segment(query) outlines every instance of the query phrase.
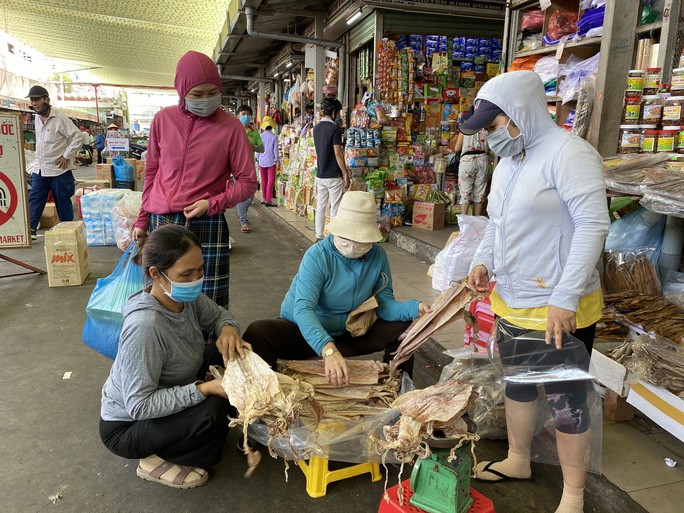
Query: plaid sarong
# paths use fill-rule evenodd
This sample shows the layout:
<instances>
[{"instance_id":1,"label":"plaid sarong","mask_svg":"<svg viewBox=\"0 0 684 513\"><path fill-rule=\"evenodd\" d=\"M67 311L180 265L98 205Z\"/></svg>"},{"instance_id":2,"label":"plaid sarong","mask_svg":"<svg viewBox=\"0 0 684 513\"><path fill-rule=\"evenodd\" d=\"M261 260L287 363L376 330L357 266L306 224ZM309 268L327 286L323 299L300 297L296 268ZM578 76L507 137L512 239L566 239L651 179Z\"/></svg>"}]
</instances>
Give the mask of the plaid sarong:
<instances>
[{"instance_id":1,"label":"plaid sarong","mask_svg":"<svg viewBox=\"0 0 684 513\"><path fill-rule=\"evenodd\" d=\"M181 212L168 214L149 214L148 228L150 232L159 227L168 224L176 224L186 227L198 237L201 243L204 260L204 280L202 292L222 307L228 309L229 305L230 246L229 239L229 228L223 214L187 219Z\"/></svg>"}]
</instances>

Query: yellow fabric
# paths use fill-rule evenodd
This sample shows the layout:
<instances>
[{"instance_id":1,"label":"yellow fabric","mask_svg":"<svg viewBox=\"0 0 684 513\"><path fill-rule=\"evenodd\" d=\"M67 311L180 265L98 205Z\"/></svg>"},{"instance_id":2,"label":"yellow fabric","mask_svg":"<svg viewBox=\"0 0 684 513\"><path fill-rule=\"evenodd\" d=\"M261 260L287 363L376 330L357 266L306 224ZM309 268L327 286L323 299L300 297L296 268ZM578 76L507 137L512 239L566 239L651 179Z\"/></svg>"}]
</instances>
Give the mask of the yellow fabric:
<instances>
[{"instance_id":1,"label":"yellow fabric","mask_svg":"<svg viewBox=\"0 0 684 513\"><path fill-rule=\"evenodd\" d=\"M539 330L546 329L546 322L548 318L548 306L532 308L512 308L508 306L498 294L495 286L490 297L491 305L491 309L493 313L513 324L522 328ZM595 323L601 318L603 307L603 298L601 289L600 288L579 299L578 308L576 314L576 328L585 328Z\"/></svg>"}]
</instances>

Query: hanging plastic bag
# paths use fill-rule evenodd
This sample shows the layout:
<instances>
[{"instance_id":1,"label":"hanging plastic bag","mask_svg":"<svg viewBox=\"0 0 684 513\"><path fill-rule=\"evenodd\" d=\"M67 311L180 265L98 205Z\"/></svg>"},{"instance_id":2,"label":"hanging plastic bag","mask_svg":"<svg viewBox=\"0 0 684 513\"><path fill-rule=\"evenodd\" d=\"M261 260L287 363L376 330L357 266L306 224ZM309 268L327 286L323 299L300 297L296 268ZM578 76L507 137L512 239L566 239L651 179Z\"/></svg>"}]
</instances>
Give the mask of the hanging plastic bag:
<instances>
[{"instance_id":1,"label":"hanging plastic bag","mask_svg":"<svg viewBox=\"0 0 684 513\"><path fill-rule=\"evenodd\" d=\"M536 421L531 450L531 460L542 463L559 465L557 440L561 435L560 443L571 444L572 437L581 442L577 447L577 451L565 451L564 466L574 466L590 472L600 473L602 458L602 402L589 369L590 356L584 343L568 333L564 333L560 349L545 343L546 319L498 319L495 334L487 351L498 373L506 387L506 395L511 401L506 404L506 419L511 422L515 419L530 421L529 416L534 414ZM520 328L520 324L536 327L532 329Z\"/></svg>"},{"instance_id":2,"label":"hanging plastic bag","mask_svg":"<svg viewBox=\"0 0 684 513\"><path fill-rule=\"evenodd\" d=\"M460 234L445 248L439 253L435 261L432 284L433 288L442 291L450 287L452 283L462 280L467 276L472 259L484 235L488 221L487 217L477 216L457 215Z\"/></svg>"},{"instance_id":3,"label":"hanging plastic bag","mask_svg":"<svg viewBox=\"0 0 684 513\"><path fill-rule=\"evenodd\" d=\"M130 191L113 206L111 214L114 228L116 243L120 250L125 251L131 242L131 233L140 211L142 200L142 192Z\"/></svg>"},{"instance_id":4,"label":"hanging plastic bag","mask_svg":"<svg viewBox=\"0 0 684 513\"><path fill-rule=\"evenodd\" d=\"M133 262L133 258L138 252L138 244L130 244L126 250L112 273L107 277L98 279L86 308L86 321L82 336L83 342L96 351L114 360L117 353L119 338L123 323L122 307L130 296L144 287L145 279L142 268Z\"/></svg>"},{"instance_id":5,"label":"hanging plastic bag","mask_svg":"<svg viewBox=\"0 0 684 513\"><path fill-rule=\"evenodd\" d=\"M549 30L548 34L551 39L558 40L567 35L573 34L577 32L577 23L578 17L576 12L567 12L558 10L551 15L549 23Z\"/></svg>"},{"instance_id":6,"label":"hanging plastic bag","mask_svg":"<svg viewBox=\"0 0 684 513\"><path fill-rule=\"evenodd\" d=\"M524 31L526 30L530 31L539 30L543 27L545 16L544 11L537 9L528 11L523 14L520 27L520 31Z\"/></svg>"},{"instance_id":7,"label":"hanging plastic bag","mask_svg":"<svg viewBox=\"0 0 684 513\"><path fill-rule=\"evenodd\" d=\"M112 159L112 161L114 170L115 180L119 181L128 182L135 182L135 173L133 167L129 163L124 160L123 156L118 155Z\"/></svg>"}]
</instances>

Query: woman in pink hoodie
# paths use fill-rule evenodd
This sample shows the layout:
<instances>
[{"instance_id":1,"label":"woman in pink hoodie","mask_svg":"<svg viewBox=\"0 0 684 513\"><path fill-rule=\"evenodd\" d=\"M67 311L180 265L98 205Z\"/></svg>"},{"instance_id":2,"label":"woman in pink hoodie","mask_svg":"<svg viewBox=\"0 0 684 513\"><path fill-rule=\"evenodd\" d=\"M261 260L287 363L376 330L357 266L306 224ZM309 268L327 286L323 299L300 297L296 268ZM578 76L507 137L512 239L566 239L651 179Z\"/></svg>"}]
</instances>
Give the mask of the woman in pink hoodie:
<instances>
[{"instance_id":1,"label":"woman in pink hoodie","mask_svg":"<svg viewBox=\"0 0 684 513\"><path fill-rule=\"evenodd\" d=\"M229 308L229 229L222 212L252 196L257 188L257 183L252 149L242 125L238 119L220 108L222 85L216 65L207 55L190 50L177 63L174 85L179 95L179 105L164 108L155 115L151 125L147 152L146 171L141 210L133 231L133 238L143 237L149 231L166 224L178 224L187 227L200 239L205 263L203 292L221 306Z\"/></svg>"}]
</instances>

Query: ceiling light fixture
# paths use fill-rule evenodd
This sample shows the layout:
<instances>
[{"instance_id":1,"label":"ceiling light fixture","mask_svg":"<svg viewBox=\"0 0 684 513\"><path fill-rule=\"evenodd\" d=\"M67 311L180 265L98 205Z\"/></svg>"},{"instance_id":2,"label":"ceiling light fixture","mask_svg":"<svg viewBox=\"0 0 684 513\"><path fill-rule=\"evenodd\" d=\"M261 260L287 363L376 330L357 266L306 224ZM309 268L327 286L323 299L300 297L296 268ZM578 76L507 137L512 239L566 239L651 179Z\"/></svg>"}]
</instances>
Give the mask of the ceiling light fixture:
<instances>
[{"instance_id":1,"label":"ceiling light fixture","mask_svg":"<svg viewBox=\"0 0 684 513\"><path fill-rule=\"evenodd\" d=\"M291 68L293 66L293 62L291 61L286 64L286 68Z\"/></svg>"},{"instance_id":2,"label":"ceiling light fixture","mask_svg":"<svg viewBox=\"0 0 684 513\"><path fill-rule=\"evenodd\" d=\"M279 72L277 72L272 76L275 78L277 78L279 76Z\"/></svg>"},{"instance_id":3,"label":"ceiling light fixture","mask_svg":"<svg viewBox=\"0 0 684 513\"><path fill-rule=\"evenodd\" d=\"M359 19L362 15L362 8L358 8L360 9L350 17L347 21L347 25L351 25Z\"/></svg>"}]
</instances>

